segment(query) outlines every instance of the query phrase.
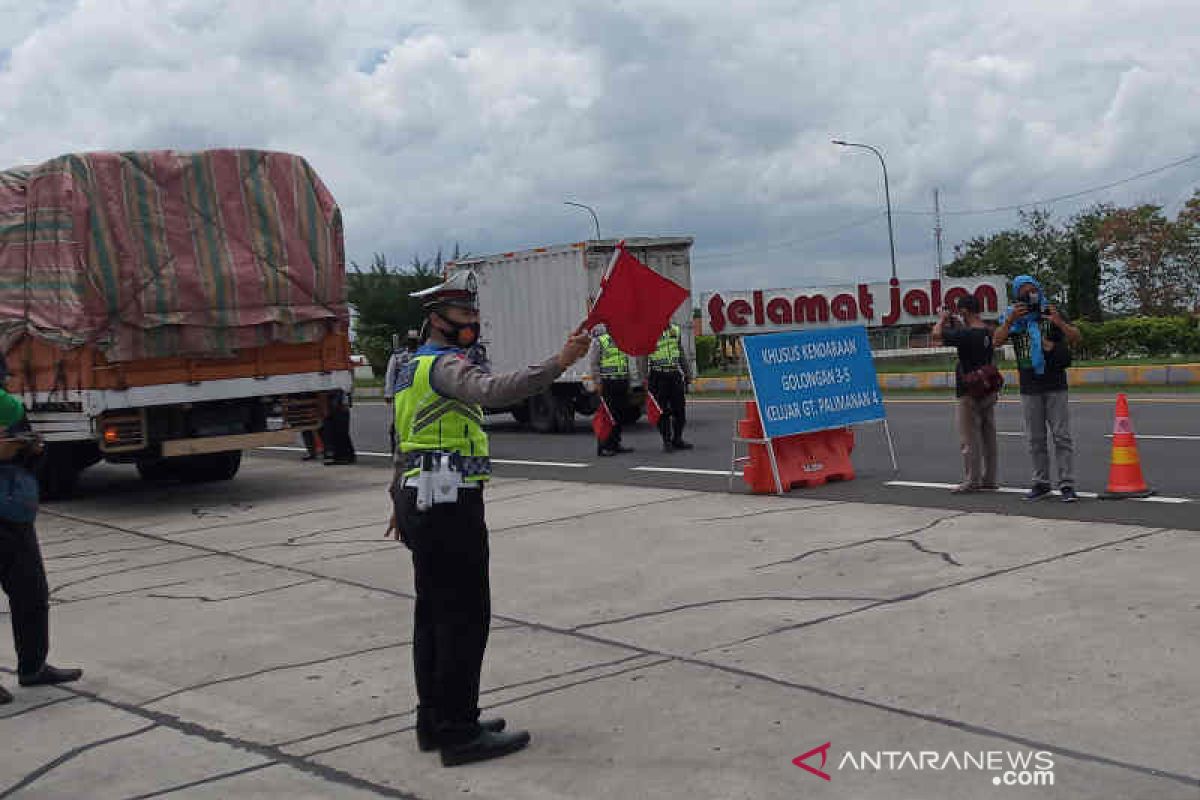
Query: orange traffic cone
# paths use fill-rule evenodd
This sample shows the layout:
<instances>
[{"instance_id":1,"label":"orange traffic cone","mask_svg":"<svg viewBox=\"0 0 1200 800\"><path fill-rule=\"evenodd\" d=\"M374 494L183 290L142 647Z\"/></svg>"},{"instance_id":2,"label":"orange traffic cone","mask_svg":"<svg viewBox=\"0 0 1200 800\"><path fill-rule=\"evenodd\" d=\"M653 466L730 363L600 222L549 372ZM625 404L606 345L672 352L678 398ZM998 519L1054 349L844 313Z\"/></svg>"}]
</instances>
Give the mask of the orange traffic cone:
<instances>
[{"instance_id":1,"label":"orange traffic cone","mask_svg":"<svg viewBox=\"0 0 1200 800\"><path fill-rule=\"evenodd\" d=\"M1135 438L1130 419L1126 394L1119 394L1117 398L1110 472L1107 490L1100 495L1100 499L1116 499L1148 497L1154 493L1148 486L1143 476Z\"/></svg>"}]
</instances>

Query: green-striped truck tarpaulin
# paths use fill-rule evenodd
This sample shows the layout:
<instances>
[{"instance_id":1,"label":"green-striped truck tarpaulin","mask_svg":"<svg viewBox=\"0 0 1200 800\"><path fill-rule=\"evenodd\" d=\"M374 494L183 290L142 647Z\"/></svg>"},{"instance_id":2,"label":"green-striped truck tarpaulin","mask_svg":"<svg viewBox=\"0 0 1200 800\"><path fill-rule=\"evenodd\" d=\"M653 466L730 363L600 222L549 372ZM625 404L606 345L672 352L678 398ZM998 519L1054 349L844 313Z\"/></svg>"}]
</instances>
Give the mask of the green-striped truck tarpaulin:
<instances>
[{"instance_id":1,"label":"green-striped truck tarpaulin","mask_svg":"<svg viewBox=\"0 0 1200 800\"><path fill-rule=\"evenodd\" d=\"M229 355L240 349L275 343L309 343L347 328L344 245L340 212L330 193L303 158L283 153L251 150L216 150L192 153L169 151L71 154L34 166L0 172L0 348L7 350L24 332L68 348L95 343L114 362L156 357Z\"/></svg>"}]
</instances>

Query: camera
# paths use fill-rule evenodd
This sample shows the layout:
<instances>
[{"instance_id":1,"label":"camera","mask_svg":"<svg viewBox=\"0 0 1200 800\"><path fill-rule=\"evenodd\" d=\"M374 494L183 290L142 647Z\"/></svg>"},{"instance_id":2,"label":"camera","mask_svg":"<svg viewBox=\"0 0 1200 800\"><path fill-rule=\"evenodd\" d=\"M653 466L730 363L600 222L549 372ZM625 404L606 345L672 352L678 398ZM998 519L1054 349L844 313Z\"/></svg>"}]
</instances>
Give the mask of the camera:
<instances>
[{"instance_id":1,"label":"camera","mask_svg":"<svg viewBox=\"0 0 1200 800\"><path fill-rule=\"evenodd\" d=\"M1026 299L1019 302L1025 309L1027 315L1033 317L1038 317L1041 313L1041 306L1036 299Z\"/></svg>"}]
</instances>

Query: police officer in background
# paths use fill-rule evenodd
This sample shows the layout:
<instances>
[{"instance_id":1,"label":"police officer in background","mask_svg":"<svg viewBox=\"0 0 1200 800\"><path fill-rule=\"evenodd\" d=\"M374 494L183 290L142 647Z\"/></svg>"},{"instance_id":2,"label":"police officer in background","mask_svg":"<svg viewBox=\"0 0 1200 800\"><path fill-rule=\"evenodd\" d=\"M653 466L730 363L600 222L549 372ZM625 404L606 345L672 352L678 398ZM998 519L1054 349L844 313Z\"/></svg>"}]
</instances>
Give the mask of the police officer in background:
<instances>
[{"instance_id":1,"label":"police officer in background","mask_svg":"<svg viewBox=\"0 0 1200 800\"><path fill-rule=\"evenodd\" d=\"M396 382L401 371L412 358L420 343L420 336L418 330L410 329L407 334L405 345L401 348L398 339L398 335L394 336L392 353L385 368L384 399L390 410L394 410L393 404ZM395 453L395 434L393 421L389 421L389 451ZM389 420L394 420L394 413L390 413Z\"/></svg>"},{"instance_id":2,"label":"police officer in background","mask_svg":"<svg viewBox=\"0 0 1200 800\"><path fill-rule=\"evenodd\" d=\"M594 330L600 334L594 339L589 355L589 371L592 376L598 376L601 394L611 413L613 420L613 430L608 439L597 444L597 454L602 457L633 452L633 448L624 447L621 443L622 433L621 420L627 408L630 385L630 368L628 356L619 349L610 334L600 325Z\"/></svg>"},{"instance_id":3,"label":"police officer in background","mask_svg":"<svg viewBox=\"0 0 1200 800\"><path fill-rule=\"evenodd\" d=\"M423 300L428 317L428 338L399 376L394 402L397 448L392 489L394 511L387 534L403 541L412 554L416 595L413 653L418 701L416 735L421 751L440 749L443 766L459 765L504 756L526 747L530 740L528 732L504 732L504 719L479 719L480 675L490 622L489 550L482 489L490 476L489 439L483 428L483 407L506 407L546 390L565 370L587 353L590 341L587 334L570 335L560 353L535 366L505 374L487 374L469 361L465 353L480 336L475 276L462 270L440 285L411 295ZM431 491L433 484L449 491Z\"/></svg>"},{"instance_id":4,"label":"police officer in background","mask_svg":"<svg viewBox=\"0 0 1200 800\"><path fill-rule=\"evenodd\" d=\"M686 391L693 379L691 367L683 346L680 326L672 321L661 335L654 353L638 361L642 375L648 374L648 389L661 407L662 413L658 425L663 441L663 450L668 453L678 450L690 450L693 446L682 438L686 422Z\"/></svg>"}]
</instances>

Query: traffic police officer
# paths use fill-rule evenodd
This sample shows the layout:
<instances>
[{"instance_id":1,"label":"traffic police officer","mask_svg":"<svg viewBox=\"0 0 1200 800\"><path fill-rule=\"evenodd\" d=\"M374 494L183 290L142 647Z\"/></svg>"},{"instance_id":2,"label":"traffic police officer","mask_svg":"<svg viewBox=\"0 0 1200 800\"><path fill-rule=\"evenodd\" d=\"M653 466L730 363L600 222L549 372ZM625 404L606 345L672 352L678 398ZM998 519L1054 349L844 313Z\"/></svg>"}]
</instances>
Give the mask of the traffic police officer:
<instances>
[{"instance_id":1,"label":"traffic police officer","mask_svg":"<svg viewBox=\"0 0 1200 800\"><path fill-rule=\"evenodd\" d=\"M480 720L478 706L481 668L490 625L489 550L482 489L490 475L489 440L483 428L483 407L506 407L549 388L556 378L588 352L588 334L570 335L560 353L535 366L506 374L488 374L466 359L466 351L480 336L475 277L470 271L459 271L442 284L411 295L423 300L428 317L428 339L398 377L394 401L397 444L392 492L395 510L387 533L403 541L412 553L416 593L413 654L418 698L417 737L420 750L440 749L443 766L453 766L502 756L522 749L531 741L528 732L505 732L503 719Z\"/></svg>"},{"instance_id":2,"label":"traffic police officer","mask_svg":"<svg viewBox=\"0 0 1200 800\"><path fill-rule=\"evenodd\" d=\"M663 332L653 353L648 358L648 388L663 410L658 425L665 452L692 449L692 445L683 440L682 436L686 423L686 389L693 379L691 367L683 346L680 326L672 321ZM646 358L639 361L642 374L647 374Z\"/></svg>"},{"instance_id":3,"label":"traffic police officer","mask_svg":"<svg viewBox=\"0 0 1200 800\"><path fill-rule=\"evenodd\" d=\"M630 385L630 369L628 356L620 350L607 330L602 330L593 343L589 359L591 375L599 375L602 396L610 411L613 419L613 430L607 440L598 443L597 452L601 457L632 452L632 448L621 446L622 433L621 420L627 408Z\"/></svg>"}]
</instances>

